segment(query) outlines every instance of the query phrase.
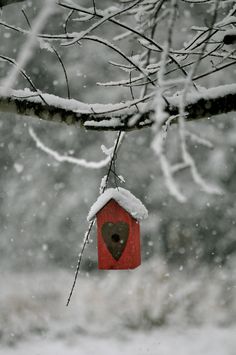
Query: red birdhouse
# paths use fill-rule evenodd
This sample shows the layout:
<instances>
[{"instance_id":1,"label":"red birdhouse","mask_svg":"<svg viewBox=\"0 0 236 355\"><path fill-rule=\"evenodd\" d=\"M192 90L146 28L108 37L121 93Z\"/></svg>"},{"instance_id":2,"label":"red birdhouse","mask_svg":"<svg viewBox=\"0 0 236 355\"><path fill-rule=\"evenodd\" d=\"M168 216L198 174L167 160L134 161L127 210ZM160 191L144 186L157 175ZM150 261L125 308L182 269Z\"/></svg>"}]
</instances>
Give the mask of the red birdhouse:
<instances>
[{"instance_id":1,"label":"red birdhouse","mask_svg":"<svg viewBox=\"0 0 236 355\"><path fill-rule=\"evenodd\" d=\"M98 269L132 269L138 267L141 263L140 236L140 228L139 221L147 217L148 213L144 205L133 195L129 191L120 187L115 189L113 188L107 189L98 199L92 207L87 218L90 222L96 215L97 219L98 258Z\"/></svg>"}]
</instances>

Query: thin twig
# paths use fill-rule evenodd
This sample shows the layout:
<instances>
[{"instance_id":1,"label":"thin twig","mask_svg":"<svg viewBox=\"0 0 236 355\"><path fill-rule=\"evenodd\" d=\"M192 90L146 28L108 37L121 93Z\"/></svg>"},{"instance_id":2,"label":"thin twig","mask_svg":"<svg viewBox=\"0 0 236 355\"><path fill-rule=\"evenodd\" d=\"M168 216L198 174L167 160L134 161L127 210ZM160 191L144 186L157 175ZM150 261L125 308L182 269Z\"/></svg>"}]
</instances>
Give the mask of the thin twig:
<instances>
[{"instance_id":1,"label":"thin twig","mask_svg":"<svg viewBox=\"0 0 236 355\"><path fill-rule=\"evenodd\" d=\"M88 245L90 235L93 227L95 223L95 219L93 219L90 223L87 231L85 234L84 240L83 242L81 251L79 255L75 274L73 282L68 299L66 305L67 306L69 306L72 297L77 281L80 269L83 256L87 243ZM123 133L120 131L117 136L116 142L115 143L114 148L106 177L105 183L103 187L101 192L104 193L104 192L107 187L110 175L112 172L112 167L116 158L117 152L118 149L121 141L122 135Z\"/></svg>"}]
</instances>

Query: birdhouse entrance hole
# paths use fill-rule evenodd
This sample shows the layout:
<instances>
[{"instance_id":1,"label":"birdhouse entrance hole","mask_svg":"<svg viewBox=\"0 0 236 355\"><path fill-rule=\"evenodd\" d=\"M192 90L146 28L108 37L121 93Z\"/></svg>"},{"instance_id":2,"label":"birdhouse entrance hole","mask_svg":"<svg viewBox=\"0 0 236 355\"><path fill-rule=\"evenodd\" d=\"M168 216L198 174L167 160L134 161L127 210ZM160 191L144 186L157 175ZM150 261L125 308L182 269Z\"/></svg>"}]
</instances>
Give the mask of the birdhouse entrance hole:
<instances>
[{"instance_id":1,"label":"birdhouse entrance hole","mask_svg":"<svg viewBox=\"0 0 236 355\"><path fill-rule=\"evenodd\" d=\"M113 234L111 237L112 241L116 243L121 242L122 244L123 240L121 240L120 235L116 234Z\"/></svg>"}]
</instances>

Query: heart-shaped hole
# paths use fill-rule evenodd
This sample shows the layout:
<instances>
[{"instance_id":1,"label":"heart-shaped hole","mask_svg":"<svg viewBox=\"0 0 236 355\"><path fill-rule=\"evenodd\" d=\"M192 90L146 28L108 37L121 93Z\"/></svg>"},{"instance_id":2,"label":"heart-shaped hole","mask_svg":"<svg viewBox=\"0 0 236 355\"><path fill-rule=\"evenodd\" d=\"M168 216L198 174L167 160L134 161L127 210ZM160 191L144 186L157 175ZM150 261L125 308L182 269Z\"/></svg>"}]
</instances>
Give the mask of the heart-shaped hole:
<instances>
[{"instance_id":1,"label":"heart-shaped hole","mask_svg":"<svg viewBox=\"0 0 236 355\"><path fill-rule=\"evenodd\" d=\"M129 226L127 223L123 222L111 223L113 222L107 222L103 224L102 229L102 236L105 243L109 251L113 257L114 259L118 261L122 254L126 246L129 234Z\"/></svg>"}]
</instances>

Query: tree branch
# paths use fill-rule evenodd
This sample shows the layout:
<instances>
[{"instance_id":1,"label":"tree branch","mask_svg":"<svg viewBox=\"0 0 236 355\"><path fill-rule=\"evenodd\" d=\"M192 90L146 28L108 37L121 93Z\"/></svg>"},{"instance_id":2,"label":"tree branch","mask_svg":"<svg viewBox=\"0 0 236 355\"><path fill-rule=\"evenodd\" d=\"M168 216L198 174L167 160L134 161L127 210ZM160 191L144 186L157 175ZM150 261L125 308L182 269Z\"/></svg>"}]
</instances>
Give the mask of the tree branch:
<instances>
[{"instance_id":1,"label":"tree branch","mask_svg":"<svg viewBox=\"0 0 236 355\"><path fill-rule=\"evenodd\" d=\"M4 113L14 113L21 116L25 116L36 117L47 121L54 122L64 123L68 125L80 125L89 130L95 130L126 131L148 127L153 125L155 118L155 109L149 109L137 114L132 108L128 109L131 103L123 103L112 105L103 105L97 104L91 105L85 104L73 99L69 100L48 94L41 94L47 105L42 100L36 92L17 90L12 90L11 96L0 95L0 112ZM204 90L200 93L187 95L185 110L186 116L186 120L191 121L226 113L236 111L236 84L232 84ZM166 103L165 111L171 116L178 116L179 110L180 96L175 97L167 97L166 100L169 104ZM116 111L113 113L109 112Z\"/></svg>"},{"instance_id":2,"label":"tree branch","mask_svg":"<svg viewBox=\"0 0 236 355\"><path fill-rule=\"evenodd\" d=\"M0 0L0 8L11 4L26 1L24 0Z\"/></svg>"}]
</instances>

